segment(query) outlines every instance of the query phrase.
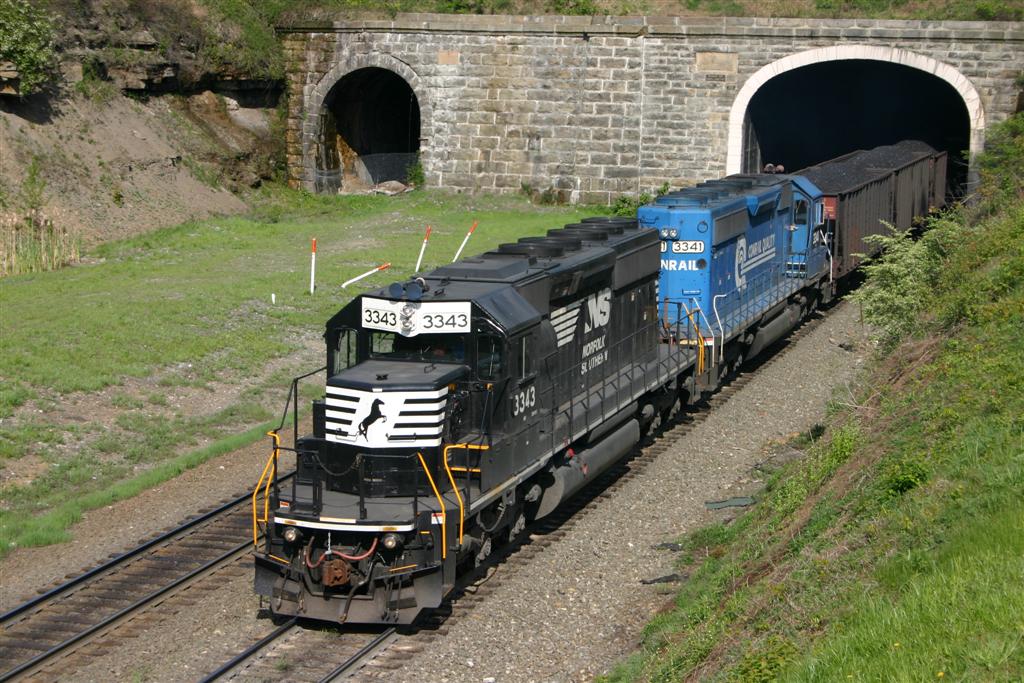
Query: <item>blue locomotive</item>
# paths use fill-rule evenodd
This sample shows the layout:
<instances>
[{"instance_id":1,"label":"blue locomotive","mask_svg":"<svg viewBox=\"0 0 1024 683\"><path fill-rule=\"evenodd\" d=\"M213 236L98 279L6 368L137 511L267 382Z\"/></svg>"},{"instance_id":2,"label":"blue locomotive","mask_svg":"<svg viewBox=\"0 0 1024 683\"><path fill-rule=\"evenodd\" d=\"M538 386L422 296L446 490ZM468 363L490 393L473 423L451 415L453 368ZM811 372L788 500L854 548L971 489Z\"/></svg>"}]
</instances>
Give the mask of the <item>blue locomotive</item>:
<instances>
[{"instance_id":1,"label":"blue locomotive","mask_svg":"<svg viewBox=\"0 0 1024 683\"><path fill-rule=\"evenodd\" d=\"M313 402L313 431L286 448L278 442L253 496L256 591L268 598L272 612L344 623L411 623L420 613L440 605L462 567L484 561L495 544L513 539L631 451L647 429L717 386L731 370L792 328L807 312L834 295L836 280L855 266L866 234L880 231L882 219L901 226L942 203L945 157L916 142L846 155L797 175L734 175L667 195L639 210L637 219L593 218L521 240L355 298L326 323L326 380L323 397ZM296 473L286 482L277 475L282 450L295 451Z\"/></svg>"}]
</instances>

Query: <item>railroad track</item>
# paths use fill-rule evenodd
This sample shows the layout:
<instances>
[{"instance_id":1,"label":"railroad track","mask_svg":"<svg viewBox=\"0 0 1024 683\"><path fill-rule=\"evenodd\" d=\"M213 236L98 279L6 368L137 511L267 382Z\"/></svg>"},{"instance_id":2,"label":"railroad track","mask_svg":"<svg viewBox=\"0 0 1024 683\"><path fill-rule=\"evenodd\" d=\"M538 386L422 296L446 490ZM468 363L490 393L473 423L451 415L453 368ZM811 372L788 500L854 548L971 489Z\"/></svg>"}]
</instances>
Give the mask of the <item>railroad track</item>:
<instances>
[{"instance_id":1,"label":"railroad track","mask_svg":"<svg viewBox=\"0 0 1024 683\"><path fill-rule=\"evenodd\" d=\"M204 677L200 683L280 680L285 677L290 681L299 681L313 683L326 683L340 679L353 670L372 660L378 652L388 647L398 636L395 628L356 630L348 629L344 631L331 627L307 628L291 619Z\"/></svg>"},{"instance_id":2,"label":"railroad track","mask_svg":"<svg viewBox=\"0 0 1024 683\"><path fill-rule=\"evenodd\" d=\"M48 591L0 616L0 682L29 677L52 667L71 654L210 575L236 562L252 551L250 498L248 494L231 500L147 541L136 548L115 556L103 564Z\"/></svg>"}]
</instances>

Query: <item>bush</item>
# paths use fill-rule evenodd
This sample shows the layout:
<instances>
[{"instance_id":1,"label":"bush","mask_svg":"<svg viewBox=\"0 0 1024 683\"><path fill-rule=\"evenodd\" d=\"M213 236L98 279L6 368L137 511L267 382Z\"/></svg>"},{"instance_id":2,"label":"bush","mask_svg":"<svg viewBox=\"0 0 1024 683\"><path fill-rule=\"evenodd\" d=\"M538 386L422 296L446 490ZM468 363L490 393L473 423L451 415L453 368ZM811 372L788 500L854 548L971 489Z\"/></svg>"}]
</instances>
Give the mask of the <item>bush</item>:
<instances>
[{"instance_id":1,"label":"bush","mask_svg":"<svg viewBox=\"0 0 1024 683\"><path fill-rule=\"evenodd\" d=\"M852 295L852 299L861 303L865 319L877 328L876 338L885 348L889 348L919 329L922 323L921 313L932 298L950 248L959 239L963 239L964 226L950 214L927 219L921 240L914 240L910 230L898 231L889 226L891 234L867 236L864 242L881 247L881 253L863 265L867 278L863 286Z\"/></svg>"},{"instance_id":2,"label":"bush","mask_svg":"<svg viewBox=\"0 0 1024 683\"><path fill-rule=\"evenodd\" d=\"M987 131L985 149L983 153L977 156L976 163L981 182L979 189L982 210L989 211L995 206L1024 195L1024 113L1017 113L1006 120L992 127Z\"/></svg>"},{"instance_id":3,"label":"bush","mask_svg":"<svg viewBox=\"0 0 1024 683\"><path fill-rule=\"evenodd\" d=\"M12 62L19 73L19 95L24 96L41 90L56 75L56 58L53 39L54 31L53 21L44 11L35 7L26 0L0 0L0 62Z\"/></svg>"},{"instance_id":4,"label":"bush","mask_svg":"<svg viewBox=\"0 0 1024 683\"><path fill-rule=\"evenodd\" d=\"M417 160L408 166L406 170L406 184L407 184L418 189L425 187L425 175L423 167L418 157Z\"/></svg>"},{"instance_id":5,"label":"bush","mask_svg":"<svg viewBox=\"0 0 1024 683\"><path fill-rule=\"evenodd\" d=\"M923 459L918 457L908 457L887 463L883 471L882 482L883 489L889 497L898 497L924 483L928 477L928 469Z\"/></svg>"}]
</instances>

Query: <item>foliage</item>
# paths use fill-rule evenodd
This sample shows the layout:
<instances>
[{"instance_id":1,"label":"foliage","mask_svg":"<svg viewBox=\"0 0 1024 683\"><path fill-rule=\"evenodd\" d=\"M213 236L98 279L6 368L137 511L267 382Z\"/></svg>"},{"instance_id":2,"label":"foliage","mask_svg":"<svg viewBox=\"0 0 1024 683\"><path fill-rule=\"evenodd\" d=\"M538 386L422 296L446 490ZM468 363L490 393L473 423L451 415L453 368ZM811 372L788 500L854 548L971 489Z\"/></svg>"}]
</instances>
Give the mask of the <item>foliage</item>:
<instances>
[{"instance_id":1,"label":"foliage","mask_svg":"<svg viewBox=\"0 0 1024 683\"><path fill-rule=\"evenodd\" d=\"M932 297L942 271L943 263L953 245L964 238L962 225L952 218L952 213L926 220L925 231L921 239L914 239L911 230L897 231L888 226L891 233L865 237L865 242L880 250L880 255L863 265L868 281L851 297L862 305L865 319L876 328L878 341L886 348L890 348L910 334L920 329L923 322L922 312Z\"/></svg>"},{"instance_id":2,"label":"foliage","mask_svg":"<svg viewBox=\"0 0 1024 683\"><path fill-rule=\"evenodd\" d=\"M101 104L111 101L117 94L117 87L107 79L106 68L102 61L94 57L82 61L82 79L75 84L76 92L93 101Z\"/></svg>"},{"instance_id":3,"label":"foliage","mask_svg":"<svg viewBox=\"0 0 1024 683\"><path fill-rule=\"evenodd\" d=\"M0 209L0 277L11 275L58 269L63 266L78 261L80 254L80 239L65 228L55 214L45 208L45 197L46 183L42 175L41 159L35 155L29 164L17 198L7 210Z\"/></svg>"},{"instance_id":4,"label":"foliage","mask_svg":"<svg viewBox=\"0 0 1024 683\"><path fill-rule=\"evenodd\" d=\"M418 159L407 167L406 172L406 183L418 189L425 187L426 182L424 170L421 161Z\"/></svg>"},{"instance_id":5,"label":"foliage","mask_svg":"<svg viewBox=\"0 0 1024 683\"><path fill-rule=\"evenodd\" d=\"M600 8L594 0L549 0L549 6L552 12L557 14L572 15L594 15L602 13Z\"/></svg>"},{"instance_id":6,"label":"foliage","mask_svg":"<svg viewBox=\"0 0 1024 683\"><path fill-rule=\"evenodd\" d=\"M924 458L914 455L898 459L894 459L885 465L882 477L882 487L888 496L897 497L925 483L928 477L928 469Z\"/></svg>"},{"instance_id":7,"label":"foliage","mask_svg":"<svg viewBox=\"0 0 1024 683\"><path fill-rule=\"evenodd\" d=\"M11 61L19 73L19 94L25 96L39 91L56 75L56 57L54 49L54 27L52 17L26 0L0 0L0 62Z\"/></svg>"},{"instance_id":8,"label":"foliage","mask_svg":"<svg viewBox=\"0 0 1024 683\"><path fill-rule=\"evenodd\" d=\"M975 161L981 180L979 191L982 210L987 211L1016 197L1024 196L1024 112L1019 112L1002 122L989 128L986 134L985 151L978 155Z\"/></svg>"},{"instance_id":9,"label":"foliage","mask_svg":"<svg viewBox=\"0 0 1024 683\"><path fill-rule=\"evenodd\" d=\"M653 196L647 192L643 192L636 195L620 195L613 203L611 209L612 214L616 216L635 217L639 208L668 193L670 188L669 184L666 182L656 190Z\"/></svg>"}]
</instances>

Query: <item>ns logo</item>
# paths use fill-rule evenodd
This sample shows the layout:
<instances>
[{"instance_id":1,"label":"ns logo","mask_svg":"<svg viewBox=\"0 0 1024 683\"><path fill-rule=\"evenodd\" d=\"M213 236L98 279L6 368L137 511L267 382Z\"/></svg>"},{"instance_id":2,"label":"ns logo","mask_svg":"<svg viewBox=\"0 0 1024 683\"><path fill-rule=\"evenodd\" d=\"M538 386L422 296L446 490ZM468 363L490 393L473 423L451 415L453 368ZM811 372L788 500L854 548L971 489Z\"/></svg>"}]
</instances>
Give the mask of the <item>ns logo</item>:
<instances>
[{"instance_id":1,"label":"ns logo","mask_svg":"<svg viewBox=\"0 0 1024 683\"><path fill-rule=\"evenodd\" d=\"M584 325L584 332L587 333L598 327L606 326L610 317L610 305L611 293L610 289L606 289L588 296L586 300L587 315Z\"/></svg>"}]
</instances>

